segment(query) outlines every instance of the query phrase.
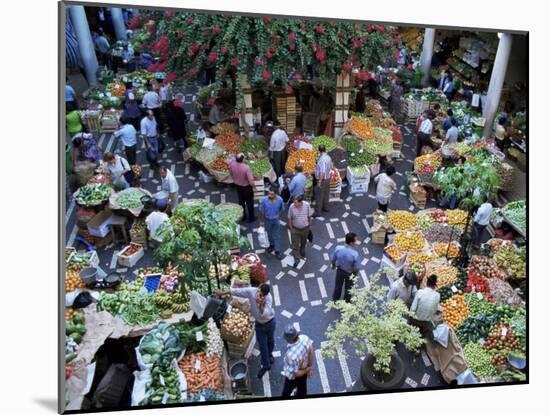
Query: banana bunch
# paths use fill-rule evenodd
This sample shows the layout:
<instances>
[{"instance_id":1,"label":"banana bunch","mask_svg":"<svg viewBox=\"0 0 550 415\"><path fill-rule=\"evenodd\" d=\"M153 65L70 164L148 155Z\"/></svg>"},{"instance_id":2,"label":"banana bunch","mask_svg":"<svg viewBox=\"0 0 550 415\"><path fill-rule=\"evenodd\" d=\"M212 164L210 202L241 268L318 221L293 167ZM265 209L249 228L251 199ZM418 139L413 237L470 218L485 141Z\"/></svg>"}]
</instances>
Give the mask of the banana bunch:
<instances>
[{"instance_id":1,"label":"banana bunch","mask_svg":"<svg viewBox=\"0 0 550 415\"><path fill-rule=\"evenodd\" d=\"M178 292L179 293L172 293L170 294L172 302L170 309L175 313L178 313L176 314L187 312L189 309L189 301L185 296Z\"/></svg>"},{"instance_id":2,"label":"banana bunch","mask_svg":"<svg viewBox=\"0 0 550 415\"><path fill-rule=\"evenodd\" d=\"M170 309L174 303L174 299L172 295L169 293L165 291L159 291L153 294L153 295L156 306L163 309Z\"/></svg>"}]
</instances>

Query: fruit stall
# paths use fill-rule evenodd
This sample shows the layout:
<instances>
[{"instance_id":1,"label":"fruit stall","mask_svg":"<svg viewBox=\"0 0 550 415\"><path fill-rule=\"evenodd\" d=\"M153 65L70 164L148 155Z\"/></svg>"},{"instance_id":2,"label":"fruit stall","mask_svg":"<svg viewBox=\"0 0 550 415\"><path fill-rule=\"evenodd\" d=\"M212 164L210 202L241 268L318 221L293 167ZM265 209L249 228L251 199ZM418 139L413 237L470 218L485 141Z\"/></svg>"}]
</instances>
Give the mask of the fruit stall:
<instances>
[{"instance_id":1,"label":"fruit stall","mask_svg":"<svg viewBox=\"0 0 550 415\"><path fill-rule=\"evenodd\" d=\"M235 382L235 376L243 374L255 343L249 301L235 298L217 299L213 294L216 289L227 290L231 287L255 286L267 281L267 271L256 254L231 255L232 246L246 246L247 240L239 235L237 223L242 213L240 206L229 204L215 206L203 200L184 201L175 211L170 219L173 235L156 249L157 266L135 267L133 272L128 271L134 263L125 263L143 248L138 244L130 244L131 252L121 251L117 261L126 268L106 275L100 268L95 251L81 252L73 248L66 248L66 343L66 400L68 409L85 409L96 407L157 405L208 400L234 399L235 394L250 393L248 382ZM210 235L211 245L188 239L197 232ZM118 347L124 363L110 358L118 353L105 354L104 350Z\"/></svg>"},{"instance_id":2,"label":"fruit stall","mask_svg":"<svg viewBox=\"0 0 550 415\"><path fill-rule=\"evenodd\" d=\"M434 275L438 277L437 290L440 295L439 311L436 317L446 324L456 335L467 366L480 382L488 382L521 378L522 374L509 368L507 357L511 355L524 360L526 352L526 310L525 306L526 286L526 247L519 247L512 242L499 239L490 239L482 248L479 255L472 256L465 267L461 267L458 259L460 251L460 240L467 220L467 212L460 210L425 209L415 214L407 211L393 211L386 218L395 233L391 243L386 246L383 264L399 271L414 271L417 276L418 286L424 288L427 276ZM431 345L426 349L433 361L438 361L437 348Z\"/></svg>"}]
</instances>

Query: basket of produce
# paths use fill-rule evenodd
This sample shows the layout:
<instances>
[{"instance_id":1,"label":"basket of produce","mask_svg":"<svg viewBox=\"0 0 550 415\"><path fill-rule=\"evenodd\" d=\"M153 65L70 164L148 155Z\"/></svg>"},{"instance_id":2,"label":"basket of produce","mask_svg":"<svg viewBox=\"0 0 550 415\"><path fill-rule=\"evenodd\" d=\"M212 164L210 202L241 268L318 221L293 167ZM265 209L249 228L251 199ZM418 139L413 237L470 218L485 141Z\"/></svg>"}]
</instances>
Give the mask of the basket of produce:
<instances>
[{"instance_id":1,"label":"basket of produce","mask_svg":"<svg viewBox=\"0 0 550 415\"><path fill-rule=\"evenodd\" d=\"M483 344L483 348L489 353L492 358L491 361L493 365L497 367L506 365L508 362L507 357L515 352L523 352L523 348L521 342L516 337L513 329L508 324L498 323L490 330L488 335Z\"/></svg>"},{"instance_id":2,"label":"basket of produce","mask_svg":"<svg viewBox=\"0 0 550 415\"><path fill-rule=\"evenodd\" d=\"M235 223L239 222L242 218L244 214L243 207L240 205L233 203L224 203L217 205L217 209L223 217L228 217L234 219Z\"/></svg>"},{"instance_id":3,"label":"basket of produce","mask_svg":"<svg viewBox=\"0 0 550 415\"><path fill-rule=\"evenodd\" d=\"M336 141L333 137L326 136L322 135L324 136L319 136L315 138L311 141L311 143L315 149L317 152L320 145L324 145L327 153L328 153L336 149L337 145Z\"/></svg>"},{"instance_id":4,"label":"basket of produce","mask_svg":"<svg viewBox=\"0 0 550 415\"><path fill-rule=\"evenodd\" d=\"M450 265L444 260L440 259L432 262L426 265L426 275L428 276L433 274L438 277L437 286L439 287L443 287L454 284L458 281L458 270L454 267Z\"/></svg>"},{"instance_id":5,"label":"basket of produce","mask_svg":"<svg viewBox=\"0 0 550 415\"><path fill-rule=\"evenodd\" d=\"M241 144L241 151L246 155L248 159L261 159L267 156L268 150L268 146L264 141L257 139L246 139Z\"/></svg>"},{"instance_id":6,"label":"basket of produce","mask_svg":"<svg viewBox=\"0 0 550 415\"><path fill-rule=\"evenodd\" d=\"M216 356L208 356L203 352L190 354L183 357L178 363L179 367L184 374L187 384L187 393L195 394L204 389L212 389L222 393L223 389L221 363L220 358Z\"/></svg>"},{"instance_id":7,"label":"basket of produce","mask_svg":"<svg viewBox=\"0 0 550 415\"><path fill-rule=\"evenodd\" d=\"M383 142L375 140L366 140L363 145L365 150L369 153L376 156L390 156L393 151L393 142L390 136L389 141L385 141Z\"/></svg>"},{"instance_id":8,"label":"basket of produce","mask_svg":"<svg viewBox=\"0 0 550 415\"><path fill-rule=\"evenodd\" d=\"M302 165L304 173L312 174L315 170L317 153L313 150L299 149L289 155L286 164L286 171L290 173L294 171L294 167L298 164Z\"/></svg>"},{"instance_id":9,"label":"basket of produce","mask_svg":"<svg viewBox=\"0 0 550 415\"><path fill-rule=\"evenodd\" d=\"M250 315L234 306L230 312L226 314L222 322L221 329L221 337L226 341L237 344L244 344L252 332L252 324L250 320Z\"/></svg>"},{"instance_id":10,"label":"basket of produce","mask_svg":"<svg viewBox=\"0 0 550 415\"><path fill-rule=\"evenodd\" d=\"M514 279L525 279L527 276L526 263L525 258L521 256L517 249L513 246L500 246L495 252L494 256L495 262L499 269L511 278Z\"/></svg>"},{"instance_id":11,"label":"basket of produce","mask_svg":"<svg viewBox=\"0 0 550 415\"><path fill-rule=\"evenodd\" d=\"M397 231L401 231L410 230L416 227L417 223L416 220L416 216L410 212L402 210L391 211L388 217L388 221L391 226Z\"/></svg>"},{"instance_id":12,"label":"basket of produce","mask_svg":"<svg viewBox=\"0 0 550 415\"><path fill-rule=\"evenodd\" d=\"M468 317L468 307L465 299L463 295L457 294L443 302L443 318L449 327L455 328L461 323Z\"/></svg>"},{"instance_id":13,"label":"basket of produce","mask_svg":"<svg viewBox=\"0 0 550 415\"><path fill-rule=\"evenodd\" d=\"M423 232L425 236L427 241L431 243L436 243L438 242L447 243L451 241L459 241L461 237L461 232L455 228L455 227L440 223L433 223L430 227Z\"/></svg>"},{"instance_id":14,"label":"basket of produce","mask_svg":"<svg viewBox=\"0 0 550 415\"><path fill-rule=\"evenodd\" d=\"M262 179L264 177L268 176L273 169L271 164L268 158L264 157L265 158L251 159L246 161L246 164L249 165L252 171L254 178L258 179Z\"/></svg>"},{"instance_id":15,"label":"basket of produce","mask_svg":"<svg viewBox=\"0 0 550 415\"><path fill-rule=\"evenodd\" d=\"M443 257L448 256L448 258L458 258L460 251L460 244L454 241L450 243L440 242L433 244L433 247L436 254Z\"/></svg>"},{"instance_id":16,"label":"basket of produce","mask_svg":"<svg viewBox=\"0 0 550 415\"><path fill-rule=\"evenodd\" d=\"M241 150L241 145L243 141L240 135L233 133L225 133L227 134L217 135L216 138L216 144L221 147L226 151L231 154L238 154Z\"/></svg>"},{"instance_id":17,"label":"basket of produce","mask_svg":"<svg viewBox=\"0 0 550 415\"><path fill-rule=\"evenodd\" d=\"M398 233L395 238L394 242L398 249L403 252L418 251L422 250L426 245L426 241L424 237L420 231L404 231Z\"/></svg>"},{"instance_id":18,"label":"basket of produce","mask_svg":"<svg viewBox=\"0 0 550 415\"><path fill-rule=\"evenodd\" d=\"M349 129L353 135L363 140L366 140L370 138L373 138L374 134L373 130L369 121L362 117L358 117L354 116L349 124Z\"/></svg>"},{"instance_id":19,"label":"basket of produce","mask_svg":"<svg viewBox=\"0 0 550 415\"><path fill-rule=\"evenodd\" d=\"M410 252L407 256L407 262L410 264L419 264L424 265L437 259L436 255L433 251L429 250L424 250L426 251L416 252Z\"/></svg>"},{"instance_id":20,"label":"basket of produce","mask_svg":"<svg viewBox=\"0 0 550 415\"><path fill-rule=\"evenodd\" d=\"M526 204L524 199L519 201L511 202L504 206L502 210L503 217L515 228L519 231L524 235L526 231Z\"/></svg>"},{"instance_id":21,"label":"basket of produce","mask_svg":"<svg viewBox=\"0 0 550 415\"><path fill-rule=\"evenodd\" d=\"M134 266L144 255L144 250L142 245L137 243L131 243L127 246L117 254L118 262L120 266L129 268Z\"/></svg>"},{"instance_id":22,"label":"basket of produce","mask_svg":"<svg viewBox=\"0 0 550 415\"><path fill-rule=\"evenodd\" d=\"M384 250L385 253L394 264L398 267L404 264L406 259L406 253L402 252L398 247L398 246L394 244L389 244Z\"/></svg>"},{"instance_id":23,"label":"basket of produce","mask_svg":"<svg viewBox=\"0 0 550 415\"><path fill-rule=\"evenodd\" d=\"M129 188L112 195L109 199L110 207L117 215L128 216L128 212L137 217L139 216L144 207L142 200L143 196L154 197L147 190L140 188Z\"/></svg>"},{"instance_id":24,"label":"basket of produce","mask_svg":"<svg viewBox=\"0 0 550 415\"><path fill-rule=\"evenodd\" d=\"M458 209L454 209L452 210L447 210L446 213L448 221L447 221L449 225L457 226L463 228L464 228L467 222L468 213L465 211Z\"/></svg>"},{"instance_id":25,"label":"basket of produce","mask_svg":"<svg viewBox=\"0 0 550 415\"><path fill-rule=\"evenodd\" d=\"M217 135L233 134L237 132L238 130L238 126L234 123L224 122L220 122L218 123L209 129L214 135L219 136Z\"/></svg>"},{"instance_id":26,"label":"basket of produce","mask_svg":"<svg viewBox=\"0 0 550 415\"><path fill-rule=\"evenodd\" d=\"M113 189L105 184L87 184L75 192L74 197L75 202L80 206L91 207L101 207L110 198L113 193Z\"/></svg>"},{"instance_id":27,"label":"basket of produce","mask_svg":"<svg viewBox=\"0 0 550 415\"><path fill-rule=\"evenodd\" d=\"M348 152L348 164L350 167L369 166L376 164L378 161L378 157L374 155L369 153L362 148L355 152Z\"/></svg>"}]
</instances>

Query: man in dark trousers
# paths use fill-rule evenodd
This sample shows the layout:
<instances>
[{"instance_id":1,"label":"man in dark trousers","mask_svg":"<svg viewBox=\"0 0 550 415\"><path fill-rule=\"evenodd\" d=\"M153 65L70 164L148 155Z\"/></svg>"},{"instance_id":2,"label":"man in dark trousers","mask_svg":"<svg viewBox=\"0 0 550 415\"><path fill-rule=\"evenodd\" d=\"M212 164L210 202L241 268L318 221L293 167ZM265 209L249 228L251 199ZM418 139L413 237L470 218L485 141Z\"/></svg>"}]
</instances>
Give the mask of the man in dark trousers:
<instances>
[{"instance_id":1,"label":"man in dark trousers","mask_svg":"<svg viewBox=\"0 0 550 415\"><path fill-rule=\"evenodd\" d=\"M244 163L244 154L240 153L236 157L235 161L230 164L230 175L237 189L238 198L239 204L243 207L244 213L244 219L251 223L257 220L254 214L254 192L256 189L254 178L250 167Z\"/></svg>"},{"instance_id":2,"label":"man in dark trousers","mask_svg":"<svg viewBox=\"0 0 550 415\"><path fill-rule=\"evenodd\" d=\"M345 238L346 240L346 245L337 246L332 255L332 269L336 268L336 277L332 300L336 301L340 300L343 286L345 286L344 291L344 300L349 303L351 298L350 291L353 285L352 275L357 274L359 266L358 265L359 254L353 248L357 241L355 233L348 233Z\"/></svg>"}]
</instances>

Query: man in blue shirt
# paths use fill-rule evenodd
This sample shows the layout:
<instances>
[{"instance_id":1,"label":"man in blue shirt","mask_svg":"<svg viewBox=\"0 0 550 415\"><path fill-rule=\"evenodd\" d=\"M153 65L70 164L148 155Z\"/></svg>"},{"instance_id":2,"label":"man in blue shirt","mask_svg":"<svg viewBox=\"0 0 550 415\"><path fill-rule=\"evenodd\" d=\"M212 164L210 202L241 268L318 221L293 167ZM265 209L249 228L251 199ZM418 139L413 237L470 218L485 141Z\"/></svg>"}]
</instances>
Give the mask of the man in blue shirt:
<instances>
[{"instance_id":1,"label":"man in blue shirt","mask_svg":"<svg viewBox=\"0 0 550 415\"><path fill-rule=\"evenodd\" d=\"M260 218L260 224L264 224L266 230L268 235L270 246L266 249L269 254L274 251L278 259L283 259L283 256L280 251L280 225L279 218L284 209L284 204L282 198L276 194L273 190L270 190L267 195L262 200L259 206Z\"/></svg>"},{"instance_id":2,"label":"man in blue shirt","mask_svg":"<svg viewBox=\"0 0 550 415\"><path fill-rule=\"evenodd\" d=\"M345 238L347 242L345 246L337 246L332 256L332 269L336 268L336 280L332 300L336 301L340 300L342 288L345 284L344 295L344 300L349 303L351 298L350 291L353 285L352 274L356 274L358 270L358 264L359 254L352 248L356 243L356 233L348 233Z\"/></svg>"},{"instance_id":3,"label":"man in blue shirt","mask_svg":"<svg viewBox=\"0 0 550 415\"><path fill-rule=\"evenodd\" d=\"M298 163L295 167L296 174L292 179L289 184L290 198L289 203L289 207L293 202L295 197L300 196L304 197L306 181L306 177L303 172L303 166Z\"/></svg>"},{"instance_id":4,"label":"man in blue shirt","mask_svg":"<svg viewBox=\"0 0 550 415\"><path fill-rule=\"evenodd\" d=\"M129 119L125 117L121 117L120 122L120 128L114 132L114 136L121 139L125 149L126 158L130 165L136 165L136 145L137 141L136 136L137 132L133 125L131 124Z\"/></svg>"}]
</instances>

